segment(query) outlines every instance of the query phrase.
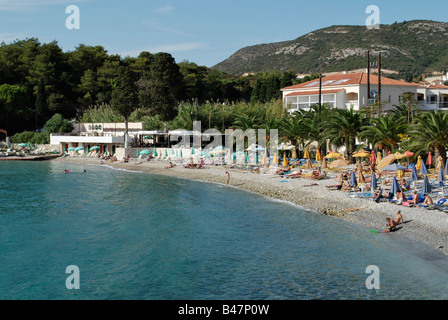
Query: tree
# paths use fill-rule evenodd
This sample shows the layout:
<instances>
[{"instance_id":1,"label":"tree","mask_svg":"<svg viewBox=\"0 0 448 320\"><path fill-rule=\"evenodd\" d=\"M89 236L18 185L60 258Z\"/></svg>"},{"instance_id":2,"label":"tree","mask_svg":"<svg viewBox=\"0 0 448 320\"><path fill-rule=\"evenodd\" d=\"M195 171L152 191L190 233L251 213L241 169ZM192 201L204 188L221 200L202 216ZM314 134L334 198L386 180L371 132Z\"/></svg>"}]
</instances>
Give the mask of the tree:
<instances>
[{"instance_id":1,"label":"tree","mask_svg":"<svg viewBox=\"0 0 448 320\"><path fill-rule=\"evenodd\" d=\"M125 146L127 149L128 143L128 127L129 117L133 111L137 109L139 101L138 96L136 83L136 79L135 75L132 70L130 66L123 66L118 69L118 75L115 81L115 85L112 92L112 97L111 104L112 108L116 110L120 114L124 117L125 123Z\"/></svg>"},{"instance_id":2,"label":"tree","mask_svg":"<svg viewBox=\"0 0 448 320\"><path fill-rule=\"evenodd\" d=\"M409 146L419 153L422 151L427 151L434 150L436 160L440 155L444 164L446 163L446 153L448 142L448 112L435 111L433 112L425 112L416 118L416 124L410 126L409 133L410 137Z\"/></svg>"},{"instance_id":3,"label":"tree","mask_svg":"<svg viewBox=\"0 0 448 320\"><path fill-rule=\"evenodd\" d=\"M49 134L54 133L69 133L73 131L73 126L68 120L64 119L62 115L57 113L50 119L45 123L44 127L44 131Z\"/></svg>"},{"instance_id":4,"label":"tree","mask_svg":"<svg viewBox=\"0 0 448 320\"><path fill-rule=\"evenodd\" d=\"M352 162L353 160L352 156L356 149L356 138L365 124L365 119L363 115L352 108L348 109L335 109L325 124L325 138L329 140L331 144L338 145L342 143L345 147L346 159Z\"/></svg>"},{"instance_id":5,"label":"tree","mask_svg":"<svg viewBox=\"0 0 448 320\"><path fill-rule=\"evenodd\" d=\"M397 123L395 120L393 115L386 116L382 116L378 118L370 118L370 125L366 125L362 127L358 138L362 140L367 140L380 150L386 150L391 151L396 148L398 144L402 138L402 134L405 133L406 125Z\"/></svg>"},{"instance_id":6,"label":"tree","mask_svg":"<svg viewBox=\"0 0 448 320\"><path fill-rule=\"evenodd\" d=\"M176 117L178 100L181 98L183 90L183 79L178 66L175 62L174 58L168 53L158 53L154 55L154 59L150 65L149 71L145 72L138 82L140 100L143 106L149 109L153 115L160 115L163 121L168 121Z\"/></svg>"}]
</instances>

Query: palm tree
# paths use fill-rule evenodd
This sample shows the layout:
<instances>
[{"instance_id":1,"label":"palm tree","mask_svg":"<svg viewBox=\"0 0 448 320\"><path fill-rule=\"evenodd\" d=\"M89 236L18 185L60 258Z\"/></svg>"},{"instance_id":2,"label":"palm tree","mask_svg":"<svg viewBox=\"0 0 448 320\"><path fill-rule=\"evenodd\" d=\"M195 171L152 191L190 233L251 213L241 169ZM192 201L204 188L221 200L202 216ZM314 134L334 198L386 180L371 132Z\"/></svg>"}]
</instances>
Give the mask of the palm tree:
<instances>
[{"instance_id":1,"label":"palm tree","mask_svg":"<svg viewBox=\"0 0 448 320\"><path fill-rule=\"evenodd\" d=\"M375 148L382 150L388 150L390 151L396 148L398 144L401 140L402 134L405 133L406 125L395 122L393 114L387 116L381 116L378 118L370 118L370 125L366 125L361 127L361 131L357 137L361 140L369 140L373 144Z\"/></svg>"},{"instance_id":2,"label":"palm tree","mask_svg":"<svg viewBox=\"0 0 448 320\"><path fill-rule=\"evenodd\" d=\"M345 146L346 159L353 162L352 155L356 149L356 138L360 132L362 127L366 124L366 119L361 113L357 112L352 108L348 109L336 109L331 117L329 117L325 124L325 137L330 140L330 143L337 146L341 145Z\"/></svg>"},{"instance_id":3,"label":"palm tree","mask_svg":"<svg viewBox=\"0 0 448 320\"><path fill-rule=\"evenodd\" d=\"M409 130L410 139L409 142L409 146L418 153L422 151L435 150L435 158L441 157L444 164L446 161L446 153L448 142L448 112L435 111L433 112L425 112L416 118L416 124L412 125Z\"/></svg>"}]
</instances>

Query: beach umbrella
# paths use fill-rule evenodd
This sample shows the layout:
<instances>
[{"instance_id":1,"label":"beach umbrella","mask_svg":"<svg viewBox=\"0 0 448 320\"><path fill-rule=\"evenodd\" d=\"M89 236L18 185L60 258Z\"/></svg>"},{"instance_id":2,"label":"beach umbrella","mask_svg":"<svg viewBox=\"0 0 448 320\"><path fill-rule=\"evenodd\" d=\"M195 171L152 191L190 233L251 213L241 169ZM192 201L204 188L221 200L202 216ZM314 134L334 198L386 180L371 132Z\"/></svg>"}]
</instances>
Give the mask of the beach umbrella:
<instances>
[{"instance_id":1,"label":"beach umbrella","mask_svg":"<svg viewBox=\"0 0 448 320\"><path fill-rule=\"evenodd\" d=\"M327 168L327 160L324 156L323 160L322 165L323 168Z\"/></svg>"},{"instance_id":2,"label":"beach umbrella","mask_svg":"<svg viewBox=\"0 0 448 320\"><path fill-rule=\"evenodd\" d=\"M396 159L401 159L410 157L408 155L403 153L404 154L402 154L398 152L397 152L394 154Z\"/></svg>"},{"instance_id":3,"label":"beach umbrella","mask_svg":"<svg viewBox=\"0 0 448 320\"><path fill-rule=\"evenodd\" d=\"M278 157L277 152L275 152L273 157L272 164L274 165L278 165Z\"/></svg>"},{"instance_id":4,"label":"beach umbrella","mask_svg":"<svg viewBox=\"0 0 448 320\"><path fill-rule=\"evenodd\" d=\"M422 163L421 157L419 154L418 158L417 163L415 167L417 168L415 169L421 169Z\"/></svg>"},{"instance_id":5,"label":"beach umbrella","mask_svg":"<svg viewBox=\"0 0 448 320\"><path fill-rule=\"evenodd\" d=\"M30 142L28 142L27 147L30 148L31 146Z\"/></svg>"},{"instance_id":6,"label":"beach umbrella","mask_svg":"<svg viewBox=\"0 0 448 320\"><path fill-rule=\"evenodd\" d=\"M336 159L340 157L341 155L342 157L342 154L334 152L331 152L325 156L325 158Z\"/></svg>"},{"instance_id":7,"label":"beach umbrella","mask_svg":"<svg viewBox=\"0 0 448 320\"><path fill-rule=\"evenodd\" d=\"M289 162L288 164L288 160L286 156L284 156L283 159L283 163L281 164L285 167L288 166Z\"/></svg>"},{"instance_id":8,"label":"beach umbrella","mask_svg":"<svg viewBox=\"0 0 448 320\"><path fill-rule=\"evenodd\" d=\"M439 156L437 160L437 168L435 169L440 169L438 168L442 166L444 170L444 166L442 156Z\"/></svg>"},{"instance_id":9,"label":"beach umbrella","mask_svg":"<svg viewBox=\"0 0 448 320\"><path fill-rule=\"evenodd\" d=\"M263 155L261 163L264 165L268 164L267 163L267 151L265 151Z\"/></svg>"},{"instance_id":10,"label":"beach umbrella","mask_svg":"<svg viewBox=\"0 0 448 320\"><path fill-rule=\"evenodd\" d=\"M88 146L87 145L86 153L89 153L90 151Z\"/></svg>"},{"instance_id":11,"label":"beach umbrella","mask_svg":"<svg viewBox=\"0 0 448 320\"><path fill-rule=\"evenodd\" d=\"M360 151L362 152L359 152L353 155L353 157L368 157L372 155L370 153L365 151Z\"/></svg>"},{"instance_id":12,"label":"beach umbrella","mask_svg":"<svg viewBox=\"0 0 448 320\"><path fill-rule=\"evenodd\" d=\"M427 194L431 193L431 189L432 189L428 179L427 175L425 175L422 188L422 192L423 194Z\"/></svg>"},{"instance_id":13,"label":"beach umbrella","mask_svg":"<svg viewBox=\"0 0 448 320\"><path fill-rule=\"evenodd\" d=\"M245 163L249 163L249 156L248 152L245 152Z\"/></svg>"},{"instance_id":14,"label":"beach umbrella","mask_svg":"<svg viewBox=\"0 0 448 320\"><path fill-rule=\"evenodd\" d=\"M378 152L377 154L376 165L379 166L379 165L382 160L382 156L381 152Z\"/></svg>"},{"instance_id":15,"label":"beach umbrella","mask_svg":"<svg viewBox=\"0 0 448 320\"><path fill-rule=\"evenodd\" d=\"M391 164L383 168L382 167L382 171L392 171L403 170L407 169L407 167L394 163L392 164Z\"/></svg>"},{"instance_id":16,"label":"beach umbrella","mask_svg":"<svg viewBox=\"0 0 448 320\"><path fill-rule=\"evenodd\" d=\"M433 160L431 152L429 152L428 155L426 162L426 165L431 166L433 164Z\"/></svg>"},{"instance_id":17,"label":"beach umbrella","mask_svg":"<svg viewBox=\"0 0 448 320\"><path fill-rule=\"evenodd\" d=\"M411 173L410 178L411 182L416 181L418 180L418 176L417 171L415 166L413 166L411 170Z\"/></svg>"},{"instance_id":18,"label":"beach umbrella","mask_svg":"<svg viewBox=\"0 0 448 320\"><path fill-rule=\"evenodd\" d=\"M411 157L415 154L414 153L408 150L405 152L403 153L407 155L410 157Z\"/></svg>"},{"instance_id":19,"label":"beach umbrella","mask_svg":"<svg viewBox=\"0 0 448 320\"><path fill-rule=\"evenodd\" d=\"M425 175L429 173L424 162L422 160L421 165L421 167L420 174L424 174Z\"/></svg>"},{"instance_id":20,"label":"beach umbrella","mask_svg":"<svg viewBox=\"0 0 448 320\"><path fill-rule=\"evenodd\" d=\"M349 182L350 186L353 187L357 186L357 181L356 176L354 171L352 171L351 174Z\"/></svg>"},{"instance_id":21,"label":"beach umbrella","mask_svg":"<svg viewBox=\"0 0 448 320\"><path fill-rule=\"evenodd\" d=\"M168 157L168 152L166 148L165 151L165 157ZM201 150L201 154L202 156L202 152Z\"/></svg>"},{"instance_id":22,"label":"beach umbrella","mask_svg":"<svg viewBox=\"0 0 448 320\"><path fill-rule=\"evenodd\" d=\"M445 165L445 174L448 175L448 157Z\"/></svg>"},{"instance_id":23,"label":"beach umbrella","mask_svg":"<svg viewBox=\"0 0 448 320\"><path fill-rule=\"evenodd\" d=\"M394 194L395 194L399 191L401 191L401 189L395 176L394 175L391 188L390 192Z\"/></svg>"},{"instance_id":24,"label":"beach umbrella","mask_svg":"<svg viewBox=\"0 0 448 320\"><path fill-rule=\"evenodd\" d=\"M152 153L152 151L148 149L145 149L140 152L138 152L138 156L141 155L147 155Z\"/></svg>"},{"instance_id":25,"label":"beach umbrella","mask_svg":"<svg viewBox=\"0 0 448 320\"><path fill-rule=\"evenodd\" d=\"M377 189L378 185L377 187L377 181L376 176L374 171L372 174L370 186L371 189Z\"/></svg>"},{"instance_id":26,"label":"beach umbrella","mask_svg":"<svg viewBox=\"0 0 448 320\"><path fill-rule=\"evenodd\" d=\"M25 147L28 145L25 143L22 143L18 144L18 147Z\"/></svg>"},{"instance_id":27,"label":"beach umbrella","mask_svg":"<svg viewBox=\"0 0 448 320\"><path fill-rule=\"evenodd\" d=\"M77 147L73 150L75 151L79 151L84 150L84 147L80 146L78 147Z\"/></svg>"},{"instance_id":28,"label":"beach umbrella","mask_svg":"<svg viewBox=\"0 0 448 320\"><path fill-rule=\"evenodd\" d=\"M444 175L443 168L442 166L439 166L438 179L438 183L441 188L443 185L443 183L445 179Z\"/></svg>"},{"instance_id":29,"label":"beach umbrella","mask_svg":"<svg viewBox=\"0 0 448 320\"><path fill-rule=\"evenodd\" d=\"M381 170L382 170L382 168L386 167L395 161L395 155L393 154L391 154L382 159L378 166L378 169Z\"/></svg>"},{"instance_id":30,"label":"beach umbrella","mask_svg":"<svg viewBox=\"0 0 448 320\"><path fill-rule=\"evenodd\" d=\"M175 153L173 148L171 148L171 155L174 155Z\"/></svg>"},{"instance_id":31,"label":"beach umbrella","mask_svg":"<svg viewBox=\"0 0 448 320\"><path fill-rule=\"evenodd\" d=\"M195 151L194 152L194 147L192 147L191 150L191 154L194 155Z\"/></svg>"},{"instance_id":32,"label":"beach umbrella","mask_svg":"<svg viewBox=\"0 0 448 320\"><path fill-rule=\"evenodd\" d=\"M339 160L336 160L330 163L328 166L332 168L344 167L349 165L350 163L348 161L341 159L337 159Z\"/></svg>"},{"instance_id":33,"label":"beach umbrella","mask_svg":"<svg viewBox=\"0 0 448 320\"><path fill-rule=\"evenodd\" d=\"M235 162L236 162L236 153L234 152L232 156L232 161Z\"/></svg>"},{"instance_id":34,"label":"beach umbrella","mask_svg":"<svg viewBox=\"0 0 448 320\"><path fill-rule=\"evenodd\" d=\"M257 164L259 163L258 155L258 152L255 152L255 161L254 159L256 165Z\"/></svg>"},{"instance_id":35,"label":"beach umbrella","mask_svg":"<svg viewBox=\"0 0 448 320\"><path fill-rule=\"evenodd\" d=\"M307 163L307 169L313 169L310 158L308 158Z\"/></svg>"},{"instance_id":36,"label":"beach umbrella","mask_svg":"<svg viewBox=\"0 0 448 320\"><path fill-rule=\"evenodd\" d=\"M305 159L310 158L310 156L307 148L305 148L304 153L304 157Z\"/></svg>"},{"instance_id":37,"label":"beach umbrella","mask_svg":"<svg viewBox=\"0 0 448 320\"><path fill-rule=\"evenodd\" d=\"M159 155L158 154L155 147L154 146L153 154L155 157ZM182 155L181 156L182 158Z\"/></svg>"},{"instance_id":38,"label":"beach umbrella","mask_svg":"<svg viewBox=\"0 0 448 320\"><path fill-rule=\"evenodd\" d=\"M293 148L292 153L292 157L293 159L297 159L298 158L296 148Z\"/></svg>"},{"instance_id":39,"label":"beach umbrella","mask_svg":"<svg viewBox=\"0 0 448 320\"><path fill-rule=\"evenodd\" d=\"M371 163L376 163L376 160L377 158L374 151L372 150L370 159L369 159Z\"/></svg>"},{"instance_id":40,"label":"beach umbrella","mask_svg":"<svg viewBox=\"0 0 448 320\"><path fill-rule=\"evenodd\" d=\"M104 154L108 155L109 153L108 152L107 145L106 147L105 145Z\"/></svg>"},{"instance_id":41,"label":"beach umbrella","mask_svg":"<svg viewBox=\"0 0 448 320\"><path fill-rule=\"evenodd\" d=\"M319 149L316 150L316 155L315 160L317 161L321 161L322 159L322 157Z\"/></svg>"}]
</instances>

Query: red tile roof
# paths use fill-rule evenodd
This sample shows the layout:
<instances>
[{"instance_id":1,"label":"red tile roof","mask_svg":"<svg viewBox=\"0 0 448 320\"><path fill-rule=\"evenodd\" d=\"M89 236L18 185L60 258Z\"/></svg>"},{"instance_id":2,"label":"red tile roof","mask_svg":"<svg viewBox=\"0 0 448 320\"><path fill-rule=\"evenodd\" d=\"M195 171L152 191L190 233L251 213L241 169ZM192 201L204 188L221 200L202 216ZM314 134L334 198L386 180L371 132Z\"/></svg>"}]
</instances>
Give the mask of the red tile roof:
<instances>
[{"instance_id":1,"label":"red tile roof","mask_svg":"<svg viewBox=\"0 0 448 320\"><path fill-rule=\"evenodd\" d=\"M294 92L284 95L287 96L293 96L310 95L317 95L319 94L319 90L315 91L308 91ZM342 91L344 91L344 89L338 89L334 90L322 90L321 94L327 94L336 93Z\"/></svg>"},{"instance_id":2,"label":"red tile roof","mask_svg":"<svg viewBox=\"0 0 448 320\"><path fill-rule=\"evenodd\" d=\"M328 87L341 86L352 85L367 84L367 73L349 73L345 74L331 75L322 78L322 88ZM314 88L319 87L319 79L315 79L304 83L283 88L281 90L303 89L310 88ZM384 85L409 86L413 86L418 87L419 85L415 83L406 82L404 81L391 79L383 76L381 79L381 84ZM378 84L378 76L371 74L370 77L370 84ZM330 83L325 83L328 81Z\"/></svg>"}]
</instances>

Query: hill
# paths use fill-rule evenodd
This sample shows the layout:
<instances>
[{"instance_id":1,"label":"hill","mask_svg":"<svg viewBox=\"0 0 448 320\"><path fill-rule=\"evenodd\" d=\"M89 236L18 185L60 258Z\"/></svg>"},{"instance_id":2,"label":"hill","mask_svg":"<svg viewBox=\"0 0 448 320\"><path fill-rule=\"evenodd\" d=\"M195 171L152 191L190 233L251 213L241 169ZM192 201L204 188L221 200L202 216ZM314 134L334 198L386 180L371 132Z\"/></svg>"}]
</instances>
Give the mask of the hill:
<instances>
[{"instance_id":1,"label":"hill","mask_svg":"<svg viewBox=\"0 0 448 320\"><path fill-rule=\"evenodd\" d=\"M266 44L259 44L241 49L227 59L216 65L213 68L235 75L240 75L246 72L265 72L274 70L281 71L291 70L300 73L327 72L349 70L366 67L366 51L383 51L382 66L386 69L396 70L407 77L434 71L446 71L448 64L448 23L425 20L415 20L387 25L381 25L379 29L368 30L365 26L333 26L317 30L293 40Z\"/></svg>"}]
</instances>

